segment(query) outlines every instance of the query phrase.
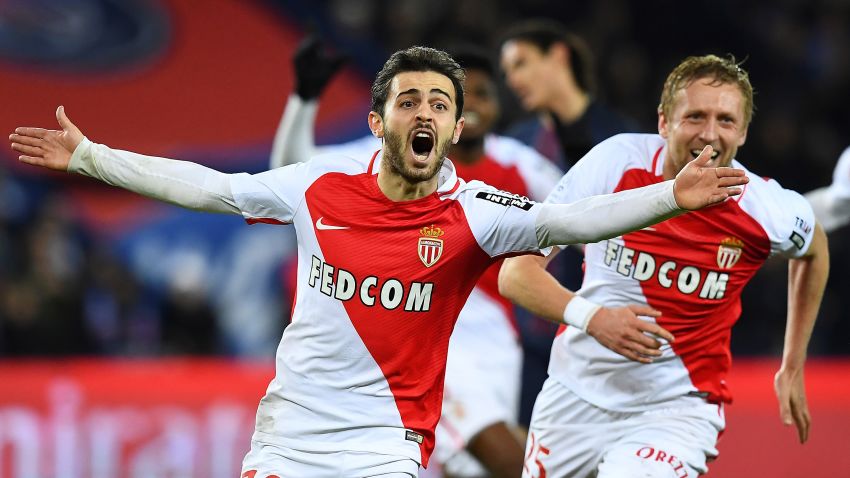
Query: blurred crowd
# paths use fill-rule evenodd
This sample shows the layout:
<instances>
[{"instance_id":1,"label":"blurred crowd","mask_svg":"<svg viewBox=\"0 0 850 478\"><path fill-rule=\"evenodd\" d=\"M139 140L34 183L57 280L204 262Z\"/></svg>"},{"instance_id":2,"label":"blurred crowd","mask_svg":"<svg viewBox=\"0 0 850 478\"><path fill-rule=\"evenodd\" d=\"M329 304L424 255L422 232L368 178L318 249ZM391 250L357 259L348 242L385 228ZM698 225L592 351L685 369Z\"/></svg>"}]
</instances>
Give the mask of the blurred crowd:
<instances>
[{"instance_id":1,"label":"blurred crowd","mask_svg":"<svg viewBox=\"0 0 850 478\"><path fill-rule=\"evenodd\" d=\"M739 157L752 171L777 178L784 186L803 192L828 184L837 157L850 140L850 3L836 0L783 0L767 3L699 0L694 2L605 0L584 2L481 0L334 0L318 2L266 1L270 9L320 31L369 78L390 52L416 43L442 47L463 40L495 49L499 34L519 18L543 16L558 20L587 41L596 58L597 96L608 106L634 119L639 131L656 132L656 109L664 75L687 54L730 53L744 61L756 91L756 111L746 146L739 150ZM245 355L259 352L231 336L242 332L234 302L246 299L241 293L228 296L207 282L209 263L188 260L162 283L150 283L132 262L97 232L84 229L69 207L67 198L50 191L59 177L35 179L15 177L0 165L0 348L0 356L219 354ZM768 263L744 293L744 312L733 336L733 351L738 354L773 354L781 350L785 312L786 262ZM832 274L810 349L812 355L850 354L850 321L845 320L850 280L842 272L850 262L850 227L830 235ZM273 322L265 348L274 346L287 319L288 304L284 298L264 313ZM501 130L507 131L524 117L516 101L506 91ZM287 279L276 265L270 277L283 298Z\"/></svg>"}]
</instances>

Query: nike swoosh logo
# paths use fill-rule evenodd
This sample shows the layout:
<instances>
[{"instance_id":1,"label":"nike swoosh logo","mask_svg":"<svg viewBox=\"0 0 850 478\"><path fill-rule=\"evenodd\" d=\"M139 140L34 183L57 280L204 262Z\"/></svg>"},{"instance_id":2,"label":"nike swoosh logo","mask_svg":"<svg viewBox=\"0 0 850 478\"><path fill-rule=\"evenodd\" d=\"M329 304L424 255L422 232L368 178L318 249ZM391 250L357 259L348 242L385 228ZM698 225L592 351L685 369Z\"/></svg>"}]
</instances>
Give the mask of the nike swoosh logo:
<instances>
[{"instance_id":1,"label":"nike swoosh logo","mask_svg":"<svg viewBox=\"0 0 850 478\"><path fill-rule=\"evenodd\" d=\"M323 217L321 217L316 221L315 225L318 230L341 230L348 229L351 227L343 226L328 225L323 222Z\"/></svg>"}]
</instances>

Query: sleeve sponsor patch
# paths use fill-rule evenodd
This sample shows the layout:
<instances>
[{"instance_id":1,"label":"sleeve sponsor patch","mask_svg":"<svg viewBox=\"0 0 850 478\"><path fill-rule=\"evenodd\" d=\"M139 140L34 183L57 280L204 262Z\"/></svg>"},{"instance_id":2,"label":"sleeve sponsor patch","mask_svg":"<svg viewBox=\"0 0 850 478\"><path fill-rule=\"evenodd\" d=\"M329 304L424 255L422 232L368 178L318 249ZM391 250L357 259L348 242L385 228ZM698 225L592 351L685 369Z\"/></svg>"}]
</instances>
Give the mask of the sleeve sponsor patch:
<instances>
[{"instance_id":1,"label":"sleeve sponsor patch","mask_svg":"<svg viewBox=\"0 0 850 478\"><path fill-rule=\"evenodd\" d=\"M423 443L424 439L423 435L420 434L410 430L406 430L405 437L406 440L415 442L419 444Z\"/></svg>"},{"instance_id":2,"label":"sleeve sponsor patch","mask_svg":"<svg viewBox=\"0 0 850 478\"><path fill-rule=\"evenodd\" d=\"M790 236L789 239L797 248L801 250L804 248L806 242L802 235L795 231L793 231Z\"/></svg>"},{"instance_id":3,"label":"sleeve sponsor patch","mask_svg":"<svg viewBox=\"0 0 850 478\"><path fill-rule=\"evenodd\" d=\"M500 205L517 207L526 211L530 210L534 203L526 197L514 194L503 192L498 193L482 191L477 193L475 197L479 199L483 199Z\"/></svg>"}]
</instances>

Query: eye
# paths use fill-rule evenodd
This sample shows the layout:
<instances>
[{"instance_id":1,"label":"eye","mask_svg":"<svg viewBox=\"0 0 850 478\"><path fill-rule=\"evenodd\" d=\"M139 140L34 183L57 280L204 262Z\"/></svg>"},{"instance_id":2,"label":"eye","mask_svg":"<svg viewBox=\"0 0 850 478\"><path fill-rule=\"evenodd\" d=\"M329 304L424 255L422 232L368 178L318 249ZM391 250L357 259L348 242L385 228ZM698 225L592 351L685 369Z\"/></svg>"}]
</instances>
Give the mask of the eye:
<instances>
[{"instance_id":1,"label":"eye","mask_svg":"<svg viewBox=\"0 0 850 478\"><path fill-rule=\"evenodd\" d=\"M437 102L432 106L436 109L442 111L446 111L448 108L445 104L441 102Z\"/></svg>"}]
</instances>

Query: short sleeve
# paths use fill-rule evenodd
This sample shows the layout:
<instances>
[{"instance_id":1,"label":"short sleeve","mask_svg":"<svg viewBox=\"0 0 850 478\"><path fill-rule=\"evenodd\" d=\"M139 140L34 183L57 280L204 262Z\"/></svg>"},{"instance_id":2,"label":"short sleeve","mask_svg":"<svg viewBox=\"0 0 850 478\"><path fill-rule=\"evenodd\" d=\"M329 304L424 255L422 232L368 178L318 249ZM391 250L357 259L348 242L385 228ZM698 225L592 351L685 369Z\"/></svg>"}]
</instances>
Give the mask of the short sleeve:
<instances>
[{"instance_id":1,"label":"short sleeve","mask_svg":"<svg viewBox=\"0 0 850 478\"><path fill-rule=\"evenodd\" d=\"M479 245L489 256L494 257L527 254L527 253L548 254L550 249L541 250L535 228L535 222L540 209L539 204L525 197L496 189L478 181L471 181L460 195L468 223Z\"/></svg>"},{"instance_id":2,"label":"short sleeve","mask_svg":"<svg viewBox=\"0 0 850 478\"><path fill-rule=\"evenodd\" d=\"M309 184L309 173L312 161L294 164L256 174L239 173L232 176L231 181L231 191L237 206L248 223L264 222L291 223L296 212L303 201L306 189Z\"/></svg>"},{"instance_id":3,"label":"short sleeve","mask_svg":"<svg viewBox=\"0 0 850 478\"><path fill-rule=\"evenodd\" d=\"M768 235L771 245L771 254L789 258L801 257L809 250L814 234L815 216L812 208L808 201L800 194L792 190L782 188L775 180L769 179L762 183L756 200L761 204L758 220Z\"/></svg>"}]
</instances>

